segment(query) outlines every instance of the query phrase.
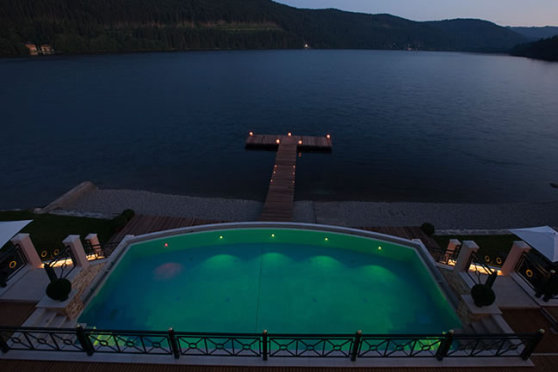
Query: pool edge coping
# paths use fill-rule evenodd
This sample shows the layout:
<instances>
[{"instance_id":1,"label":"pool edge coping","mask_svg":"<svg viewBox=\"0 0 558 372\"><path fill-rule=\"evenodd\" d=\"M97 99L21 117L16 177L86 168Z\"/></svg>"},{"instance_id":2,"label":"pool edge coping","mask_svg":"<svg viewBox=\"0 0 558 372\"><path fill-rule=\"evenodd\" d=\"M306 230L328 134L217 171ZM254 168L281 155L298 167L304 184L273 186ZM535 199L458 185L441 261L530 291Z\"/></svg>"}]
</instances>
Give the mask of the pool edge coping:
<instances>
[{"instance_id":1,"label":"pool edge coping","mask_svg":"<svg viewBox=\"0 0 558 372\"><path fill-rule=\"evenodd\" d=\"M84 306L76 318L76 322L88 306L90 302L103 286L113 269L123 258L131 245L161 238L192 233L240 228L282 228L299 229L315 231L325 231L370 238L413 248L418 257L428 270L434 281L440 288L443 296L452 309L459 320L458 311L459 300L439 270L434 260L420 239L411 240L381 233L353 228L330 225L290 222L272 222L250 221L248 222L241 222L219 223L177 228L149 233L136 236L130 235L125 236L107 260L102 272L94 279L81 296L81 300Z\"/></svg>"}]
</instances>

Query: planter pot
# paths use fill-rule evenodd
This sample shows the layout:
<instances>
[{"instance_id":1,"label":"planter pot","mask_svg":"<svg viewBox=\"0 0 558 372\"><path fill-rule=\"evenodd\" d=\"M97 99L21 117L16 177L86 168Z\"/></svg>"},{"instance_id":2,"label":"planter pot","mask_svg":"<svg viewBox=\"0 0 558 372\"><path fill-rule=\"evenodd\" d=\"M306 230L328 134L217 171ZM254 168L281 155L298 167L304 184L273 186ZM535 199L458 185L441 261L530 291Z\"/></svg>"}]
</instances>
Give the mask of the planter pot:
<instances>
[{"instance_id":1,"label":"planter pot","mask_svg":"<svg viewBox=\"0 0 558 372\"><path fill-rule=\"evenodd\" d=\"M495 300L495 294L493 290L489 287L483 284L477 284L472 288L471 293L473 299L476 306L481 307L485 306L489 306L493 304Z\"/></svg>"},{"instance_id":2,"label":"planter pot","mask_svg":"<svg viewBox=\"0 0 558 372\"><path fill-rule=\"evenodd\" d=\"M46 293L50 298L56 300L60 301L64 301L68 299L68 296L71 291L71 282L66 279L56 279L47 285Z\"/></svg>"}]
</instances>

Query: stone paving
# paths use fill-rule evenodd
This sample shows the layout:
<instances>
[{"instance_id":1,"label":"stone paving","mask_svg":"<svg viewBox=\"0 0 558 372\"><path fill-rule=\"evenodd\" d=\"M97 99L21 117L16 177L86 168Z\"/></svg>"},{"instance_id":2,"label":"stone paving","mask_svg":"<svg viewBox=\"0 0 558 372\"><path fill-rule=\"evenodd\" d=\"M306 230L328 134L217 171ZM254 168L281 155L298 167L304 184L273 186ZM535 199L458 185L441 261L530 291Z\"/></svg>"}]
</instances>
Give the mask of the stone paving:
<instances>
[{"instance_id":1,"label":"stone paving","mask_svg":"<svg viewBox=\"0 0 558 372\"><path fill-rule=\"evenodd\" d=\"M294 207L294 221L345 226L418 226L425 222L433 223L438 230L454 229L462 232L469 229L486 229L504 231L510 228L525 227L545 225L558 226L558 202L491 204L417 203L403 202L366 202L350 201L340 202L296 201ZM134 209L136 213L155 216L189 217L227 221L252 221L257 220L264 204L260 201L217 198L206 198L164 194L134 190L107 190L93 189L64 204L64 208L56 213L81 213L98 216L113 217L128 208Z\"/></svg>"}]
</instances>

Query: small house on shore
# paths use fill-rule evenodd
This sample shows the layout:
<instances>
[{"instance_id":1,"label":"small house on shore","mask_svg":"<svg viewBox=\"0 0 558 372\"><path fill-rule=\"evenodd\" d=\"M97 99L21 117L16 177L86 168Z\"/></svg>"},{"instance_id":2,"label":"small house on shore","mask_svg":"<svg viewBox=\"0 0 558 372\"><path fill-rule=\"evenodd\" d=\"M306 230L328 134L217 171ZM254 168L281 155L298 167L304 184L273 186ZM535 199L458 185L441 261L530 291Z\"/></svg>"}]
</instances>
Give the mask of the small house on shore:
<instances>
[{"instance_id":1,"label":"small house on shore","mask_svg":"<svg viewBox=\"0 0 558 372\"><path fill-rule=\"evenodd\" d=\"M25 46L29 51L29 53L31 56L35 56L39 55L39 50L38 50L36 45L32 43L26 43Z\"/></svg>"},{"instance_id":2,"label":"small house on shore","mask_svg":"<svg viewBox=\"0 0 558 372\"><path fill-rule=\"evenodd\" d=\"M36 44L32 43L26 43L25 46L29 51L29 55L33 56L44 55L50 55L54 54L54 50L51 45L47 44L42 44L38 48Z\"/></svg>"}]
</instances>

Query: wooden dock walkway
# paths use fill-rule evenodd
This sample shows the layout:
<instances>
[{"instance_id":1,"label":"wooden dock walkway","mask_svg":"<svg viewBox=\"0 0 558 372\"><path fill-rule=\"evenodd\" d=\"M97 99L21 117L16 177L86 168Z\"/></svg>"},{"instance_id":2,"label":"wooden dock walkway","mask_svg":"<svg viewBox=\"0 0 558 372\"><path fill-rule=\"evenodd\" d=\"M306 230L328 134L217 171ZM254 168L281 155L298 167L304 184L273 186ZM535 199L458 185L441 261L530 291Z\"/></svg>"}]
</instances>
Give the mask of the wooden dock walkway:
<instances>
[{"instance_id":1,"label":"wooden dock walkway","mask_svg":"<svg viewBox=\"0 0 558 372\"><path fill-rule=\"evenodd\" d=\"M331 136L327 135L322 137L300 136L295 136L290 133L286 135L256 135L250 132L246 140L246 147L250 149L264 148L265 149L277 149L276 157L267 195L262 212L260 216L260 221L272 221L287 222L292 220L295 187L296 165L297 153L304 151L324 151L329 152L332 148Z\"/></svg>"}]
</instances>

